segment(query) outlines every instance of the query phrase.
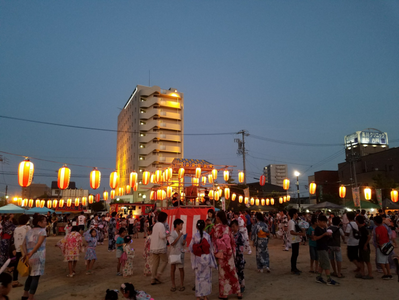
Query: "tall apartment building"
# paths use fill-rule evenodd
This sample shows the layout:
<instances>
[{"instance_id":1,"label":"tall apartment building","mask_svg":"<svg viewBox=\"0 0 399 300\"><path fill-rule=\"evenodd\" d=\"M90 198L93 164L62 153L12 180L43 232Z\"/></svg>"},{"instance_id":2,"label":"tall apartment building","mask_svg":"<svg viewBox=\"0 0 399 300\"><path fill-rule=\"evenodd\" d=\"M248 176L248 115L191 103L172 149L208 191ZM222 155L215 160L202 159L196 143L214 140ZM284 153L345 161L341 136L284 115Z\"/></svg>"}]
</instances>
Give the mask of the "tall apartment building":
<instances>
[{"instance_id":1,"label":"tall apartment building","mask_svg":"<svg viewBox=\"0 0 399 300\"><path fill-rule=\"evenodd\" d=\"M266 182L274 185L283 186L283 180L288 177L287 176L288 173L286 164L272 164L265 167L264 168L263 172L266 178Z\"/></svg>"},{"instance_id":2,"label":"tall apartment building","mask_svg":"<svg viewBox=\"0 0 399 300\"><path fill-rule=\"evenodd\" d=\"M157 86L150 87L137 85L120 113L118 117L117 151L116 154L116 168L120 175L120 186L126 186L129 182L129 175L133 170L139 174L139 180L141 183L142 172L147 171L153 172L158 168L165 168L170 165L175 158L183 158L184 152L184 140L183 136L184 130L184 95L173 88L165 90ZM149 201L150 189L151 185L144 186L139 184L139 190L133 193L133 202Z\"/></svg>"}]
</instances>

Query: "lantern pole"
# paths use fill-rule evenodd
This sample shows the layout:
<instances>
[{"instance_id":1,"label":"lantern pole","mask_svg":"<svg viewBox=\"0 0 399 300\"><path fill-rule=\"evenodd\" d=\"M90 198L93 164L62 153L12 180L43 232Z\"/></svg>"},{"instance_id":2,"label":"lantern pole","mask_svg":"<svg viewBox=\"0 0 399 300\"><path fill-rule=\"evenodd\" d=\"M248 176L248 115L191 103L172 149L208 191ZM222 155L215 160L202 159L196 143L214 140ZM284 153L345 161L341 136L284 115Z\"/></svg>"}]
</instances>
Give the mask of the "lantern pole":
<instances>
[{"instance_id":1,"label":"lantern pole","mask_svg":"<svg viewBox=\"0 0 399 300\"><path fill-rule=\"evenodd\" d=\"M300 198L299 183L299 177L300 173L297 171L295 171L294 174L296 176L297 182L296 181L297 189L297 195L298 207L299 212L301 207L300 205L301 204L300 202Z\"/></svg>"}]
</instances>

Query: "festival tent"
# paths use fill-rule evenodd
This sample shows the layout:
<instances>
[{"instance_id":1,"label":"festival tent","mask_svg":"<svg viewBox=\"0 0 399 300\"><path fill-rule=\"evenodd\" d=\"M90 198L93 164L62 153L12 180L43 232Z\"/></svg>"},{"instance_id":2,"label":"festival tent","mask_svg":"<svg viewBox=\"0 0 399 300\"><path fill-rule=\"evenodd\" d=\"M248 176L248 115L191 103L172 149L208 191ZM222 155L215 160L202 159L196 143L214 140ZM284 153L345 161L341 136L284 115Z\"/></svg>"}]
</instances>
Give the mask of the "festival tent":
<instances>
[{"instance_id":1,"label":"festival tent","mask_svg":"<svg viewBox=\"0 0 399 300\"><path fill-rule=\"evenodd\" d=\"M336 210L344 209L344 206L339 205L331 202L325 201L326 202L322 202L308 207L306 208L310 210L327 209L331 209Z\"/></svg>"},{"instance_id":2,"label":"festival tent","mask_svg":"<svg viewBox=\"0 0 399 300\"><path fill-rule=\"evenodd\" d=\"M345 206L346 208L355 209L378 209L382 208L380 206L369 201L361 201L361 207L355 207L353 201L349 201Z\"/></svg>"},{"instance_id":3,"label":"festival tent","mask_svg":"<svg viewBox=\"0 0 399 300\"><path fill-rule=\"evenodd\" d=\"M37 207L31 209L25 212L27 213L25 214L32 215L36 213L43 214L47 214L49 211L51 214L55 212L54 210L44 207L43 208ZM56 214L61 214L61 212L56 212Z\"/></svg>"},{"instance_id":4,"label":"festival tent","mask_svg":"<svg viewBox=\"0 0 399 300\"><path fill-rule=\"evenodd\" d=\"M22 214L26 212L26 210L20 207L13 204L8 204L8 205L1 207L0 208L0 214Z\"/></svg>"},{"instance_id":5,"label":"festival tent","mask_svg":"<svg viewBox=\"0 0 399 300\"><path fill-rule=\"evenodd\" d=\"M385 209L399 209L399 205L398 203L394 203L394 202L387 198L382 201L382 207Z\"/></svg>"}]
</instances>

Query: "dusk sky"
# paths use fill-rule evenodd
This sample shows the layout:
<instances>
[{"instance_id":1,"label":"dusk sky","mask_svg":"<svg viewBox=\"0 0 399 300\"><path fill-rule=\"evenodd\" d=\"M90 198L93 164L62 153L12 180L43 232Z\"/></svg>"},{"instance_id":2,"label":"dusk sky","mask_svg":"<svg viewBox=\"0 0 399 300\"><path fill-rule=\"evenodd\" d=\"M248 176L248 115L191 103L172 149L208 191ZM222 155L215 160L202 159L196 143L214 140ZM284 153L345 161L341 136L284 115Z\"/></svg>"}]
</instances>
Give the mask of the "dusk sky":
<instances>
[{"instance_id":1,"label":"dusk sky","mask_svg":"<svg viewBox=\"0 0 399 300\"><path fill-rule=\"evenodd\" d=\"M183 93L185 100L185 158L205 159L215 164L235 165L242 170L242 158L237 155L236 132L245 129L250 135L246 137L248 153L247 165L249 182L260 176L265 165L273 163L288 163L292 185L291 190L295 189L293 171L298 170L302 174L300 178L301 195L306 195L307 176L318 170L336 170L338 163L344 161L343 136L367 128L375 128L388 133L390 148L399 146L399 1L172 1L0 1L0 152L6 162L0 163L0 197L8 184L10 196L20 192L16 172L22 158L11 154L30 156L35 164L35 182L50 185L62 163L70 164L73 180L81 188L88 189L90 168L96 165L106 177L115 167L116 133L51 126L8 119L3 116L64 124L117 130L117 116L137 84L158 86L164 89L172 87ZM108 179L102 179L101 192L104 187L109 190ZM223 135L189 135L196 134L230 133ZM57 161L52 163L33 158ZM290 142L278 143L267 139Z\"/></svg>"}]
</instances>

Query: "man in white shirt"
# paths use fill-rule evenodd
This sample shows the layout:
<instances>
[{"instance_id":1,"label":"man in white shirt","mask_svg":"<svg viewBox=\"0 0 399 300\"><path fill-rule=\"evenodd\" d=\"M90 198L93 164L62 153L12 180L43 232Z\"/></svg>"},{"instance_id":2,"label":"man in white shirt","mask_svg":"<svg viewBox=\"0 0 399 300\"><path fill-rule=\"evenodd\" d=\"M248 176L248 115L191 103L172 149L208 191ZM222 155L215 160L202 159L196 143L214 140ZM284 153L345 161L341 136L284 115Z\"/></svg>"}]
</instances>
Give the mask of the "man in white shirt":
<instances>
[{"instance_id":1,"label":"man in white shirt","mask_svg":"<svg viewBox=\"0 0 399 300\"><path fill-rule=\"evenodd\" d=\"M349 260L355 264L356 268L355 272L359 272L361 268L361 264L359 262L359 255L358 257L359 249L359 239L356 239L354 235L354 230L358 231L359 230L358 226L354 220L355 218L355 213L353 212L349 212L348 211L347 216L349 222L345 230L345 234L348 238L347 243L347 255Z\"/></svg>"},{"instance_id":2,"label":"man in white shirt","mask_svg":"<svg viewBox=\"0 0 399 300\"><path fill-rule=\"evenodd\" d=\"M26 234L31 228L30 226L26 225L29 221L30 217L26 215L21 215L18 220L19 226L15 228L13 236L14 238L14 242L16 253L16 264L17 266L19 261L22 256L21 250L21 246L23 243L25 239ZM16 267L15 266L13 273L13 279L12 286L15 287L19 287L23 285L18 282L18 271Z\"/></svg>"},{"instance_id":3,"label":"man in white shirt","mask_svg":"<svg viewBox=\"0 0 399 300\"><path fill-rule=\"evenodd\" d=\"M85 227L86 216L85 218L84 213L82 210L80 217L79 215L78 218L78 223L79 229L80 231L84 231Z\"/></svg>"},{"instance_id":4,"label":"man in white shirt","mask_svg":"<svg viewBox=\"0 0 399 300\"><path fill-rule=\"evenodd\" d=\"M289 219L288 226L289 238L291 245L292 250L291 263L291 272L296 275L300 275L301 273L302 272L297 269L296 263L297 265L297 260L299 253L299 247L301 239L301 236L305 236L305 234L299 227L296 223L296 222L298 218L298 210L296 209L290 209L288 213L289 213L290 221Z\"/></svg>"}]
</instances>

